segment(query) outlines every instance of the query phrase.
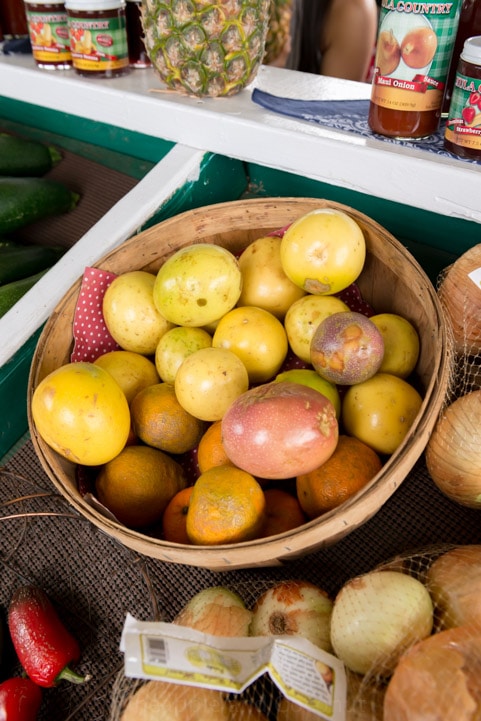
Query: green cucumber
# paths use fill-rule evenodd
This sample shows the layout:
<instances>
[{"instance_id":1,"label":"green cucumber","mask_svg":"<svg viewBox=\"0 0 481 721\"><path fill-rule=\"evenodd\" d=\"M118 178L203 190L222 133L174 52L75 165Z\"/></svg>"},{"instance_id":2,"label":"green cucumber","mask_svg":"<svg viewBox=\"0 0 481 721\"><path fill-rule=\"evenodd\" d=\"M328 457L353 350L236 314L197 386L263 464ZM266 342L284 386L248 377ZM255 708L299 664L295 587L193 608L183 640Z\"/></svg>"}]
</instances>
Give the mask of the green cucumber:
<instances>
[{"instance_id":1,"label":"green cucumber","mask_svg":"<svg viewBox=\"0 0 481 721\"><path fill-rule=\"evenodd\" d=\"M0 234L9 233L46 218L63 214L74 209L78 202L80 196L66 187L63 183L45 178L29 178L0 177Z\"/></svg>"},{"instance_id":2,"label":"green cucumber","mask_svg":"<svg viewBox=\"0 0 481 721\"><path fill-rule=\"evenodd\" d=\"M61 248L30 245L17 245L0 249L0 285L12 282L27 277L55 264L65 251Z\"/></svg>"},{"instance_id":3,"label":"green cucumber","mask_svg":"<svg viewBox=\"0 0 481 721\"><path fill-rule=\"evenodd\" d=\"M0 132L0 175L22 177L42 176L60 162L62 155L54 146L44 144L34 140L28 140L21 137Z\"/></svg>"},{"instance_id":4,"label":"green cucumber","mask_svg":"<svg viewBox=\"0 0 481 721\"><path fill-rule=\"evenodd\" d=\"M47 272L48 268L36 274L20 280L0 286L0 318L7 313L24 294L31 289L42 276Z\"/></svg>"}]
</instances>

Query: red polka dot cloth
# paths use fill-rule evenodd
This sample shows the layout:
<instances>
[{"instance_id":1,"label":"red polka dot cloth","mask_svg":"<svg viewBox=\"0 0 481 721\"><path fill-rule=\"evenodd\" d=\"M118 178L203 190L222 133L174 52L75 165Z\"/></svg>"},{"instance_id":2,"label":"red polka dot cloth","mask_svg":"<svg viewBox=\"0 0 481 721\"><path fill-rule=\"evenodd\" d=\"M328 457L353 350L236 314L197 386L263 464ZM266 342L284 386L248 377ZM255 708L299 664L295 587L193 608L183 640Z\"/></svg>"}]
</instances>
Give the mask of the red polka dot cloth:
<instances>
[{"instance_id":1,"label":"red polka dot cloth","mask_svg":"<svg viewBox=\"0 0 481 721\"><path fill-rule=\"evenodd\" d=\"M375 313L373 308L363 298L359 288L355 282L336 295L350 308L351 311L355 311L367 316L370 317Z\"/></svg>"},{"instance_id":2,"label":"red polka dot cloth","mask_svg":"<svg viewBox=\"0 0 481 721\"><path fill-rule=\"evenodd\" d=\"M71 362L92 362L105 353L120 348L110 334L105 323L102 310L102 303L105 292L113 280L117 277L114 273L91 267L87 267L84 272L79 296L76 307L73 326L74 346L71 356Z\"/></svg>"}]
</instances>

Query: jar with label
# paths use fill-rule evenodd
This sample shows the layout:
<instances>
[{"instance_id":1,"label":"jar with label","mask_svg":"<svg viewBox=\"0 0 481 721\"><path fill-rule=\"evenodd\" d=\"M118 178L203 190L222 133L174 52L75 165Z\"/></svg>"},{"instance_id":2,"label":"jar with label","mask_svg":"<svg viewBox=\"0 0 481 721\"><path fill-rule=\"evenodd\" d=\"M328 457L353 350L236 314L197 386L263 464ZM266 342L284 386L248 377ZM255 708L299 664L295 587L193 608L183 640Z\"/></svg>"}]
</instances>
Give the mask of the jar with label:
<instances>
[{"instance_id":1,"label":"jar with label","mask_svg":"<svg viewBox=\"0 0 481 721\"><path fill-rule=\"evenodd\" d=\"M382 135L399 138L414 139L426 137L437 131L440 121L445 85L459 21L461 1L418 3L395 0L383 0L380 15L374 72L368 120L371 130Z\"/></svg>"},{"instance_id":2,"label":"jar with label","mask_svg":"<svg viewBox=\"0 0 481 721\"><path fill-rule=\"evenodd\" d=\"M65 5L67 10L71 52L73 67L78 74L90 77L104 77L111 78L125 74L130 71L128 52L125 5L125 0L66 0Z\"/></svg>"},{"instance_id":3,"label":"jar with label","mask_svg":"<svg viewBox=\"0 0 481 721\"><path fill-rule=\"evenodd\" d=\"M442 116L447 116L452 96L458 62L466 39L474 36L481 35L481 0L463 0L461 8L459 24L449 70L442 110Z\"/></svg>"},{"instance_id":4,"label":"jar with label","mask_svg":"<svg viewBox=\"0 0 481 721\"><path fill-rule=\"evenodd\" d=\"M481 36L476 36L466 40L459 60L448 118L446 123L444 144L447 150L463 158L481 160Z\"/></svg>"},{"instance_id":5,"label":"jar with label","mask_svg":"<svg viewBox=\"0 0 481 721\"><path fill-rule=\"evenodd\" d=\"M67 14L63 0L26 0L25 5L28 27L33 57L38 67L46 69L70 69L72 64L71 59L69 34L67 20Z\"/></svg>"},{"instance_id":6,"label":"jar with label","mask_svg":"<svg viewBox=\"0 0 481 721\"><path fill-rule=\"evenodd\" d=\"M141 19L141 0L127 0L126 6L127 32L130 65L134 68L145 68L151 66L151 62L147 54L143 38L143 29Z\"/></svg>"}]
</instances>

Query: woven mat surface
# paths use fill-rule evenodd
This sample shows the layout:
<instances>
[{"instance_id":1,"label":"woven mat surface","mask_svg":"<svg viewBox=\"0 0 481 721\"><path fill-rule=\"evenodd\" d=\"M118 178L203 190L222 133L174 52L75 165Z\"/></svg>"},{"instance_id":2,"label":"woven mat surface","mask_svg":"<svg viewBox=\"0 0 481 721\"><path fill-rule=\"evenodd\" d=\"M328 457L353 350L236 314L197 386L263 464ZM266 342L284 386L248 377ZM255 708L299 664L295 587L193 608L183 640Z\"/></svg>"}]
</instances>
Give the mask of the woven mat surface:
<instances>
[{"instance_id":1,"label":"woven mat surface","mask_svg":"<svg viewBox=\"0 0 481 721\"><path fill-rule=\"evenodd\" d=\"M114 681L122 666L123 657L118 648L126 612L142 620L152 620L158 612L163 620L170 621L192 595L206 586L222 584L240 592L248 602L272 582L286 578L308 579L333 595L346 580L402 553L440 544L481 543L479 512L454 504L440 493L427 475L423 458L375 517L339 542L280 568L215 572L149 559L127 549L100 531L68 505L55 489L41 467L31 444L28 440L0 471L0 499L1 507L0 558L3 566L0 598L3 620L11 595L18 585L28 582L42 586L52 599L67 624L80 641L83 651L80 672L91 672L93 679L83 686L62 685L45 691L40 720L59 721L105 721L109 718ZM18 672L11 649L7 644L2 660L2 677ZM25 517L27 513L45 514Z\"/></svg>"}]
</instances>

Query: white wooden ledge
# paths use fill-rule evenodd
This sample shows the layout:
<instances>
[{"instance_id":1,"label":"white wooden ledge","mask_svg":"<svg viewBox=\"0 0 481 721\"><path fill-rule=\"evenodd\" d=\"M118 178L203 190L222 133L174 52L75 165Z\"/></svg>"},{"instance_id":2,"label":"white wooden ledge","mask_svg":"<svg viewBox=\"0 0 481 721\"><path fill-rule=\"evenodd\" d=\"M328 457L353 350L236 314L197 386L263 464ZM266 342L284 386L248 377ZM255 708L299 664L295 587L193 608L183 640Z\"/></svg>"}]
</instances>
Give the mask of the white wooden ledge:
<instances>
[{"instance_id":1,"label":"white wooden ledge","mask_svg":"<svg viewBox=\"0 0 481 721\"><path fill-rule=\"evenodd\" d=\"M343 132L323 128L315 124L274 114L253 103L251 97L253 86L280 96L310 99L369 98L370 85L262 66L254 83L236 96L217 99L198 99L167 91L153 69L135 70L126 76L113 79L80 77L73 70L61 71L39 70L30 56L0 56L0 117L2 96L27 102L175 142L195 149L207 151L293 173L341 187L437 213L481 223L481 164L474 164Z\"/></svg>"}]
</instances>

